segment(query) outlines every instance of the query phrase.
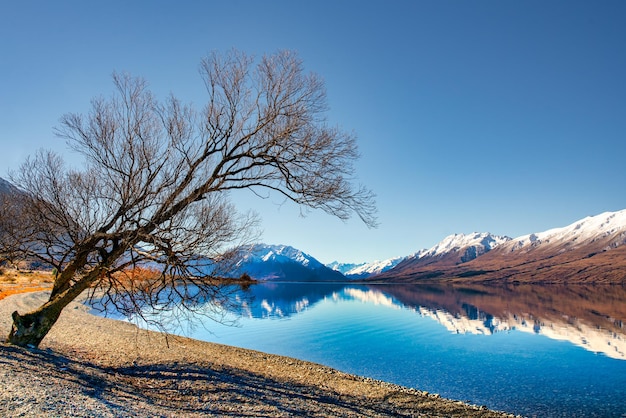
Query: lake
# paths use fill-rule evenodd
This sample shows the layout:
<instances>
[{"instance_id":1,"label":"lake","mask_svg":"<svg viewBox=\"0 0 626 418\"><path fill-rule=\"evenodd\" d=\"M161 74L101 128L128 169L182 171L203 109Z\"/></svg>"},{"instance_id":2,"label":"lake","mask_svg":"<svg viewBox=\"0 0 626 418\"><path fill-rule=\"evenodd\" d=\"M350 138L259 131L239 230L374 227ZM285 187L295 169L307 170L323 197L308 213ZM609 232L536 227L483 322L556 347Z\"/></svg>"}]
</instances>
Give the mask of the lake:
<instances>
[{"instance_id":1,"label":"lake","mask_svg":"<svg viewBox=\"0 0 626 418\"><path fill-rule=\"evenodd\" d=\"M343 371L412 387L495 409L533 417L626 417L626 288L621 286L539 286L365 285L329 283L264 283L250 286L240 311L230 313L226 320L236 322L236 327L208 321L188 325L183 333L193 338L294 357L327 365Z\"/></svg>"}]
</instances>

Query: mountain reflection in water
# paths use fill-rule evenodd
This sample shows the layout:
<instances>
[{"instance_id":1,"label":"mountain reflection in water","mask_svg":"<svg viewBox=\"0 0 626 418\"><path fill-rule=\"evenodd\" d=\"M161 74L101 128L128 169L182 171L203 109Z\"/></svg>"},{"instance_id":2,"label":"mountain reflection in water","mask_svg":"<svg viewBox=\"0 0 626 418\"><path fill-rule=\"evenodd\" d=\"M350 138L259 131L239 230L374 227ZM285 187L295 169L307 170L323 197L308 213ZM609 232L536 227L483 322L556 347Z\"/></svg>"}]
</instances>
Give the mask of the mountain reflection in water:
<instances>
[{"instance_id":1,"label":"mountain reflection in water","mask_svg":"<svg viewBox=\"0 0 626 418\"><path fill-rule=\"evenodd\" d=\"M626 333L624 327L626 316L626 288L619 286L550 286L524 285L501 287L482 285L469 287L436 286L413 288L409 286L380 286L377 290L392 296L405 306L415 309L423 315L431 316L452 332L490 335L497 332L515 330L541 334L553 339L567 341L591 351L604 354L612 358L626 360Z\"/></svg>"},{"instance_id":2,"label":"mountain reflection in water","mask_svg":"<svg viewBox=\"0 0 626 418\"><path fill-rule=\"evenodd\" d=\"M432 318L453 333L488 335L515 330L530 333L540 334L552 339L566 341L596 353L600 353L615 359L626 360L626 288L621 286L607 286L517 285L505 286L483 285L462 286L454 285L367 285L324 283L306 283L295 286L286 286L268 282L251 287L252 301L239 314L255 318L285 318L302 312L324 299L358 300L374 304L414 310L419 315Z\"/></svg>"}]
</instances>

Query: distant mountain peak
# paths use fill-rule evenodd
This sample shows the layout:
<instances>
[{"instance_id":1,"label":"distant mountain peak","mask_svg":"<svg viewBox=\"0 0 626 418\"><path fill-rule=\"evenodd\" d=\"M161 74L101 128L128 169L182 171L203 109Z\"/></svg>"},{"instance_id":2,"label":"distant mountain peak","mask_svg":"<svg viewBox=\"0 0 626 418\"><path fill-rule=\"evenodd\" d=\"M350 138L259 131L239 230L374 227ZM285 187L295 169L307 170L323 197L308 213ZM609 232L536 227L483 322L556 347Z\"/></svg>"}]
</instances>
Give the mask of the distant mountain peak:
<instances>
[{"instance_id":1,"label":"distant mountain peak","mask_svg":"<svg viewBox=\"0 0 626 418\"><path fill-rule=\"evenodd\" d=\"M356 268L367 265L369 263L364 262L360 263L343 263L338 261L334 261L326 265L326 267L339 272L345 275L348 272Z\"/></svg>"},{"instance_id":2,"label":"distant mountain peak","mask_svg":"<svg viewBox=\"0 0 626 418\"><path fill-rule=\"evenodd\" d=\"M345 279L341 273L329 269L316 259L300 250L287 245L273 245L259 243L240 248L241 255L235 266L235 275L246 273L255 279L264 280L303 281L341 281Z\"/></svg>"},{"instance_id":3,"label":"distant mountain peak","mask_svg":"<svg viewBox=\"0 0 626 418\"><path fill-rule=\"evenodd\" d=\"M456 257L460 257L460 262L467 262L493 249L502 244L511 240L511 237L494 235L488 232L478 233L480 232L474 232L469 234L457 233L448 236L431 248L418 251L407 259L415 261L419 260L430 261L434 259L448 258L452 256Z\"/></svg>"},{"instance_id":4,"label":"distant mountain peak","mask_svg":"<svg viewBox=\"0 0 626 418\"><path fill-rule=\"evenodd\" d=\"M407 257L397 257L380 261L378 260L368 263L361 263L355 264L334 262L327 265L330 268L341 273L348 278L353 279L362 279L385 272L393 268L405 259Z\"/></svg>"},{"instance_id":5,"label":"distant mountain peak","mask_svg":"<svg viewBox=\"0 0 626 418\"><path fill-rule=\"evenodd\" d=\"M494 235L488 232L480 233L474 232L470 234L457 233L447 236L440 242L427 251L420 253L420 258L425 257L434 257L448 254L452 252L457 252L465 250L469 248L474 248L477 255L487 252L501 244L510 240L510 237Z\"/></svg>"},{"instance_id":6,"label":"distant mountain peak","mask_svg":"<svg viewBox=\"0 0 626 418\"><path fill-rule=\"evenodd\" d=\"M243 255L240 263L249 262L296 262L306 267L315 268L323 267L323 264L318 261L313 257L291 246L285 245L279 245L257 243L242 248Z\"/></svg>"},{"instance_id":7,"label":"distant mountain peak","mask_svg":"<svg viewBox=\"0 0 626 418\"><path fill-rule=\"evenodd\" d=\"M589 216L564 227L550 229L543 232L538 232L524 235L514 239L503 248L511 252L522 250L527 251L536 248L553 247L558 250L564 251L591 245L605 249L614 248L621 245L626 244L626 209L615 212L607 212L594 216Z\"/></svg>"}]
</instances>

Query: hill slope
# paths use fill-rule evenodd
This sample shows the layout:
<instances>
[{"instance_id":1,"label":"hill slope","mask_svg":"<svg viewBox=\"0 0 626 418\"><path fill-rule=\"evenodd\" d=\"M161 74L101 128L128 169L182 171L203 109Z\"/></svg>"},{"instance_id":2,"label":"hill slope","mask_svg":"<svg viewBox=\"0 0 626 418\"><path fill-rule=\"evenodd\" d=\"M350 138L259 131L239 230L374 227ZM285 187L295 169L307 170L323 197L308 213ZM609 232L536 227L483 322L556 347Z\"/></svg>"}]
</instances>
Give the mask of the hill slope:
<instances>
[{"instance_id":1,"label":"hill slope","mask_svg":"<svg viewBox=\"0 0 626 418\"><path fill-rule=\"evenodd\" d=\"M232 273L235 277L247 272L254 279L261 280L290 281L345 281L345 277L340 273L327 267L313 257L301 251L290 246L282 245L255 244L242 249L240 259L235 265Z\"/></svg>"},{"instance_id":2,"label":"hill slope","mask_svg":"<svg viewBox=\"0 0 626 418\"><path fill-rule=\"evenodd\" d=\"M552 229L538 233L530 234L500 242L491 249L466 262L457 256L451 259L447 254L429 262L420 261L423 256L412 262L402 263L390 271L376 277L378 281L410 282L436 279L486 281L492 280L541 283L626 283L626 209L618 212L607 212L596 216L584 218L565 227Z\"/></svg>"},{"instance_id":3,"label":"hill slope","mask_svg":"<svg viewBox=\"0 0 626 418\"><path fill-rule=\"evenodd\" d=\"M445 238L439 243L429 249L421 250L407 258L385 274L376 277L379 278L391 275L395 277L399 274L415 272L423 273L422 278L432 278L442 275L442 271L473 260L489 252L500 245L511 240L509 237L493 235L489 233L473 233L471 234L457 234L451 235Z\"/></svg>"}]
</instances>

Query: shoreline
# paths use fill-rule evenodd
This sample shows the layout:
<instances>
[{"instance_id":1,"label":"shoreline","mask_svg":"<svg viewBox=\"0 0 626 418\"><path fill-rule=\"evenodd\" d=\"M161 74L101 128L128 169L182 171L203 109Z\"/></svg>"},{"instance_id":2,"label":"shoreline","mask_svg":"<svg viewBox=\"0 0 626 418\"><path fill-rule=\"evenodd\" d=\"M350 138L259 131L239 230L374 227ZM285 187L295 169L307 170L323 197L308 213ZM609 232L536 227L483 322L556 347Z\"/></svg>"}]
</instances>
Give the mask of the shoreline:
<instances>
[{"instance_id":1,"label":"shoreline","mask_svg":"<svg viewBox=\"0 0 626 418\"><path fill-rule=\"evenodd\" d=\"M63 415L109 417L145 415L167 417L183 414L187 416L321 416L386 417L394 416L421 417L510 417L514 415L489 410L485 407L442 398L438 395L346 373L318 364L282 356L139 329L134 324L89 314L88 307L74 301L63 312L59 320L37 349L31 350L0 344L0 360L4 363L0 373L0 383L5 389L0 396L0 414L51 416ZM32 292L9 296L0 301L0 341L4 341L10 329L13 310L25 312L43 302L48 292Z\"/></svg>"}]
</instances>

